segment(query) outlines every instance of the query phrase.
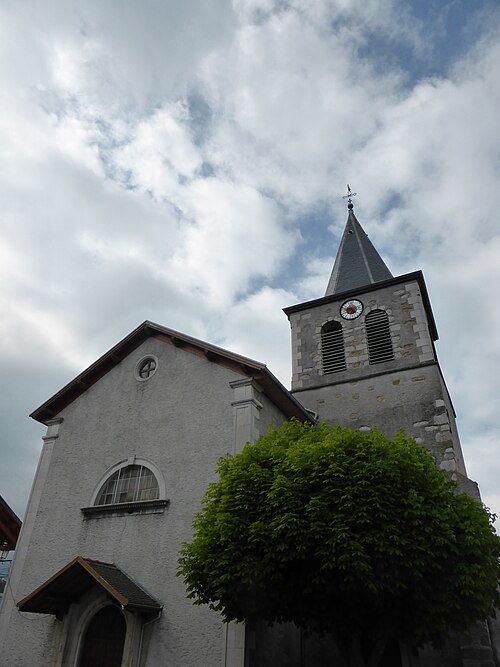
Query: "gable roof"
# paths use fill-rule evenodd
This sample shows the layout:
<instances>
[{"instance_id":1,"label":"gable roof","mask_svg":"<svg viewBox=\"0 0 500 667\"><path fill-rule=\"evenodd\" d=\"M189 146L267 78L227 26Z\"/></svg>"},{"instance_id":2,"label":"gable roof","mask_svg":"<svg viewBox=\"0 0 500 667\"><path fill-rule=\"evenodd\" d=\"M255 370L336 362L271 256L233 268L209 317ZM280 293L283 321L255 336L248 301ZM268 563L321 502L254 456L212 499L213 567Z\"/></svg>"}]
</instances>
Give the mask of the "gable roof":
<instances>
[{"instance_id":1,"label":"gable roof","mask_svg":"<svg viewBox=\"0 0 500 667\"><path fill-rule=\"evenodd\" d=\"M34 419L44 424L76 399L147 339L152 337L223 366L245 377L251 377L261 386L264 392L282 411L288 418L295 417L301 421L310 420L311 415L268 369L264 364L146 320L95 362L29 415Z\"/></svg>"},{"instance_id":2,"label":"gable roof","mask_svg":"<svg viewBox=\"0 0 500 667\"><path fill-rule=\"evenodd\" d=\"M354 214L352 204L349 204L349 211L346 226L339 247L330 279L325 294L327 296L363 287L389 279L393 277L385 263L373 245Z\"/></svg>"},{"instance_id":3,"label":"gable roof","mask_svg":"<svg viewBox=\"0 0 500 667\"><path fill-rule=\"evenodd\" d=\"M114 564L106 563L78 556L51 577L31 593L18 602L17 606L20 611L55 615L60 619L67 611L71 604L78 601L80 597L92 587L97 586L101 587L112 600L130 611L145 613L151 613L158 612L162 606L118 567Z\"/></svg>"}]
</instances>

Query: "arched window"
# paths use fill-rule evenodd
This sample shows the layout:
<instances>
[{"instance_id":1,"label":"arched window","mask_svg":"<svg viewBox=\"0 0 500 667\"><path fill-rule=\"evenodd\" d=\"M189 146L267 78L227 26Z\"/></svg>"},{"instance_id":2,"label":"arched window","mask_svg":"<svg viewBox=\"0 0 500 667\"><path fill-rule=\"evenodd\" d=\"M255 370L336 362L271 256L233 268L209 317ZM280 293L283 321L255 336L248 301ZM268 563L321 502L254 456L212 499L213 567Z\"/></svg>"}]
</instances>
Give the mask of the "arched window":
<instances>
[{"instance_id":1,"label":"arched window","mask_svg":"<svg viewBox=\"0 0 500 667\"><path fill-rule=\"evenodd\" d=\"M159 499L159 487L158 482L153 472L147 467L143 465L127 465L116 470L105 482L98 493L95 502L95 506L134 502L154 500Z\"/></svg>"},{"instance_id":2,"label":"arched window","mask_svg":"<svg viewBox=\"0 0 500 667\"><path fill-rule=\"evenodd\" d=\"M394 355L388 317L385 311L378 309L370 312L366 317L365 321L369 360L369 364L375 364L394 359Z\"/></svg>"},{"instance_id":3,"label":"arched window","mask_svg":"<svg viewBox=\"0 0 500 667\"><path fill-rule=\"evenodd\" d=\"M323 373L325 374L337 372L345 370L346 366L343 333L341 322L333 321L329 321L322 326L321 333L321 345L322 355Z\"/></svg>"},{"instance_id":4,"label":"arched window","mask_svg":"<svg viewBox=\"0 0 500 667\"><path fill-rule=\"evenodd\" d=\"M108 605L95 614L88 626L83 639L83 643L80 655L79 667L121 667L126 631L126 623L122 612L115 605Z\"/></svg>"}]
</instances>

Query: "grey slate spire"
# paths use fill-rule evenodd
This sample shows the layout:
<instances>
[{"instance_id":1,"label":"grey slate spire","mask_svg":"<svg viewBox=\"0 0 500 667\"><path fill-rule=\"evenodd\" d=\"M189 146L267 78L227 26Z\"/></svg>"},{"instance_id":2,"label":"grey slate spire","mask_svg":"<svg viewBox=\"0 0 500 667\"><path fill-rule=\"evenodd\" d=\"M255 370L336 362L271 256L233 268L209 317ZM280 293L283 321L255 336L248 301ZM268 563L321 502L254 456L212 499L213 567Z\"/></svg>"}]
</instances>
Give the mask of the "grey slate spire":
<instances>
[{"instance_id":1,"label":"grey slate spire","mask_svg":"<svg viewBox=\"0 0 500 667\"><path fill-rule=\"evenodd\" d=\"M371 242L355 216L349 190L348 217L345 229L339 247L330 279L325 294L327 296L346 291L359 288L392 278L392 274Z\"/></svg>"}]
</instances>

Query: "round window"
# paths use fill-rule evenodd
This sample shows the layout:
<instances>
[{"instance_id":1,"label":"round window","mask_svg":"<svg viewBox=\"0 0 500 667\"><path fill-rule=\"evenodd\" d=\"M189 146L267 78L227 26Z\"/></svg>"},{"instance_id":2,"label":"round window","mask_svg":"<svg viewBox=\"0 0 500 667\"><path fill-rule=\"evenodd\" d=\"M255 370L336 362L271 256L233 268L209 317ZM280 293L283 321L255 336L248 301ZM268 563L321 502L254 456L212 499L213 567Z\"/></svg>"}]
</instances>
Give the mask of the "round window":
<instances>
[{"instance_id":1,"label":"round window","mask_svg":"<svg viewBox=\"0 0 500 667\"><path fill-rule=\"evenodd\" d=\"M158 366L158 362L157 358L151 355L142 358L137 364L135 373L136 379L140 381L144 381L150 378L156 371Z\"/></svg>"}]
</instances>

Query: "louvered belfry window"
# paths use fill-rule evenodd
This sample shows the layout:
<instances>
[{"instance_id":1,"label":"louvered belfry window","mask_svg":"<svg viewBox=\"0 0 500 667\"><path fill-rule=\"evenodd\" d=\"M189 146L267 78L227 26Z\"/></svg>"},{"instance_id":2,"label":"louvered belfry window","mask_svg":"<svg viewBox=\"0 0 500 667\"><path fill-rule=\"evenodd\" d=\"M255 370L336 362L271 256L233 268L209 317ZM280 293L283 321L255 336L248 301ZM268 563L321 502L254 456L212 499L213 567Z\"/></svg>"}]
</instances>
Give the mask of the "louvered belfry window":
<instances>
[{"instance_id":1,"label":"louvered belfry window","mask_svg":"<svg viewBox=\"0 0 500 667\"><path fill-rule=\"evenodd\" d=\"M345 370L346 366L344 345L342 325L336 321L330 321L323 325L321 332L321 342L323 369L324 374L337 372Z\"/></svg>"},{"instance_id":2,"label":"louvered belfry window","mask_svg":"<svg viewBox=\"0 0 500 667\"><path fill-rule=\"evenodd\" d=\"M369 360L370 365L380 363L394 359L394 355L387 312L381 310L374 310L367 315L365 321Z\"/></svg>"}]
</instances>

